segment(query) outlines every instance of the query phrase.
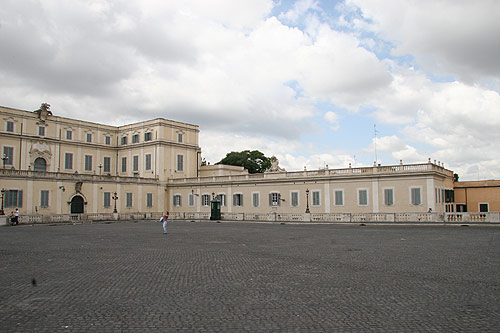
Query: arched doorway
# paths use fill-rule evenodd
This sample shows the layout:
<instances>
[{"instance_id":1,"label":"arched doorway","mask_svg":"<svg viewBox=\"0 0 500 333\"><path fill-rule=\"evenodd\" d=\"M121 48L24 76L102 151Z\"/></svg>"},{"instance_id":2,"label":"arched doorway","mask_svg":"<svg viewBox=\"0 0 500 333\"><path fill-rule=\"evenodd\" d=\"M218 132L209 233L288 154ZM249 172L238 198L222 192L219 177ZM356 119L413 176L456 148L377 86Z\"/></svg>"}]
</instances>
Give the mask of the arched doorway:
<instances>
[{"instance_id":1,"label":"arched doorway","mask_svg":"<svg viewBox=\"0 0 500 333\"><path fill-rule=\"evenodd\" d=\"M34 171L45 172L46 170L46 164L47 164L45 159L40 157L39 157L35 159L34 164Z\"/></svg>"},{"instance_id":2,"label":"arched doorway","mask_svg":"<svg viewBox=\"0 0 500 333\"><path fill-rule=\"evenodd\" d=\"M84 201L83 197L77 195L73 197L71 201L71 214L80 214L84 213Z\"/></svg>"}]
</instances>

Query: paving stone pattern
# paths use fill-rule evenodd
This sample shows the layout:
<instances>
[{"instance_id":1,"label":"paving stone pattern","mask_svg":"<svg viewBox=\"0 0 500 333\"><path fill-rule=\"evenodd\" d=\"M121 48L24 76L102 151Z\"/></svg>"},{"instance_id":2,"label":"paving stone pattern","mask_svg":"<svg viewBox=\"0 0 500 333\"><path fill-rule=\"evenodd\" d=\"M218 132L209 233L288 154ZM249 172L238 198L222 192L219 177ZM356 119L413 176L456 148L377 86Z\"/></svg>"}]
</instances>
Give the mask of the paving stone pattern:
<instances>
[{"instance_id":1,"label":"paving stone pattern","mask_svg":"<svg viewBox=\"0 0 500 333\"><path fill-rule=\"evenodd\" d=\"M225 222L170 222L168 234L164 236L160 222L133 221L110 224L0 227L0 332L177 332L500 332L500 227L340 225L308 225Z\"/></svg>"}]
</instances>

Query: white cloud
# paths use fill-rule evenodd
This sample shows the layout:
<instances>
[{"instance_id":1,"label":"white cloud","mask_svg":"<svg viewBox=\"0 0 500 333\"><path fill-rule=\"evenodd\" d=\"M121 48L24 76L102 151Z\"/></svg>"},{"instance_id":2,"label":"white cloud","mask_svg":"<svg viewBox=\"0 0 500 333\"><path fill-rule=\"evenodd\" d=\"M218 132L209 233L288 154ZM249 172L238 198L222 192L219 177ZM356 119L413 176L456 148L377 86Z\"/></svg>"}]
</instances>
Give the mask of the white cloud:
<instances>
[{"instance_id":1,"label":"white cloud","mask_svg":"<svg viewBox=\"0 0 500 333\"><path fill-rule=\"evenodd\" d=\"M349 0L349 4L354 4L360 8L365 18L369 19L372 23L367 26L386 40L395 43L394 55L413 55L419 63L432 73L456 75L457 79L463 80L470 83L484 77L492 77L500 80L500 66L498 60L500 56L500 27L498 23L500 19L500 2L495 0L469 1L444 0L438 1L431 0L411 1L390 0L384 1L383 6L376 2L364 0Z\"/></svg>"}]
</instances>

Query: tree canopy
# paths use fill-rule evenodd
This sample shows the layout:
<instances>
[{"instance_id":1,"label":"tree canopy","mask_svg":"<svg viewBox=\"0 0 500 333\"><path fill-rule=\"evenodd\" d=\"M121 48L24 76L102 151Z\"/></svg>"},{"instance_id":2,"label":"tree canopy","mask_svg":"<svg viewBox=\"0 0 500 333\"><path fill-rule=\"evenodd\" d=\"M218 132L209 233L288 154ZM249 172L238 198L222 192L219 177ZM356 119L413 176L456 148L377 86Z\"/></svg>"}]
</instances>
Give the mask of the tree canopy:
<instances>
[{"instance_id":1,"label":"tree canopy","mask_svg":"<svg viewBox=\"0 0 500 333\"><path fill-rule=\"evenodd\" d=\"M220 161L215 164L221 164L237 166L242 166L247 169L249 173L262 173L271 167L271 163L270 158L266 157L263 153L257 150L251 151L246 150L239 152L233 152L227 153L226 157Z\"/></svg>"}]
</instances>

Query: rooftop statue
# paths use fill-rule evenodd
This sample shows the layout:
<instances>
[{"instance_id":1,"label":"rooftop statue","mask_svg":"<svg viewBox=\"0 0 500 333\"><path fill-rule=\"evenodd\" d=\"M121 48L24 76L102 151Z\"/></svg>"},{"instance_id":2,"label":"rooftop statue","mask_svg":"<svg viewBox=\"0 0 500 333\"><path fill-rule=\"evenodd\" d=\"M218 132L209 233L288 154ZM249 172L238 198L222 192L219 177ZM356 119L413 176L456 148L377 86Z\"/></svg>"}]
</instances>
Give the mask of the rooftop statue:
<instances>
[{"instance_id":1,"label":"rooftop statue","mask_svg":"<svg viewBox=\"0 0 500 333\"><path fill-rule=\"evenodd\" d=\"M46 120L48 116L52 116L52 112L50 110L50 104L46 103L42 103L39 109L34 111L34 112L38 114L39 117L42 122Z\"/></svg>"},{"instance_id":2,"label":"rooftop statue","mask_svg":"<svg viewBox=\"0 0 500 333\"><path fill-rule=\"evenodd\" d=\"M279 167L279 160L275 157L277 156L272 156L270 159L271 163L271 167L266 171L271 172L284 172L287 171L283 168Z\"/></svg>"}]
</instances>

